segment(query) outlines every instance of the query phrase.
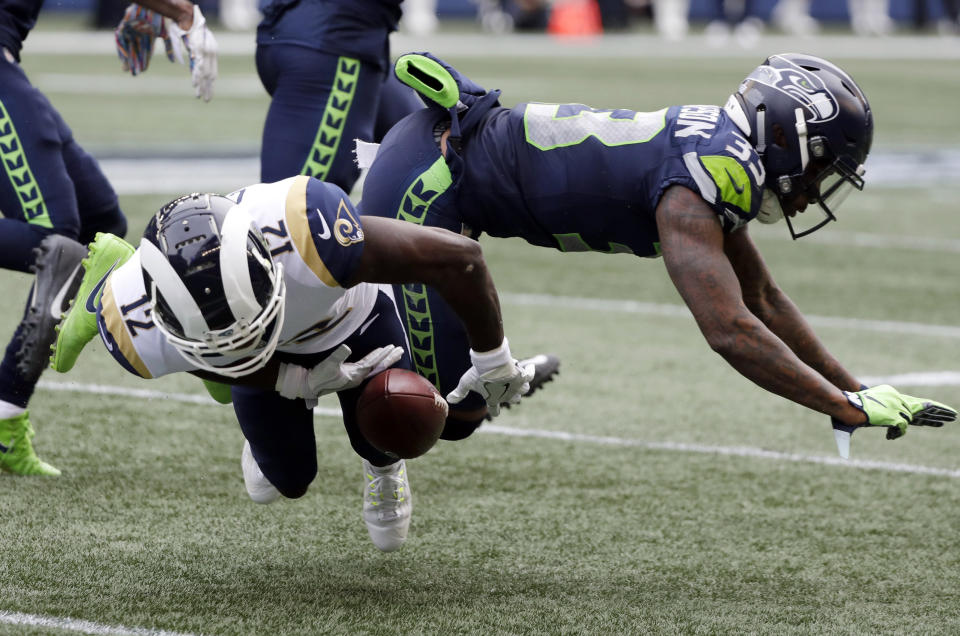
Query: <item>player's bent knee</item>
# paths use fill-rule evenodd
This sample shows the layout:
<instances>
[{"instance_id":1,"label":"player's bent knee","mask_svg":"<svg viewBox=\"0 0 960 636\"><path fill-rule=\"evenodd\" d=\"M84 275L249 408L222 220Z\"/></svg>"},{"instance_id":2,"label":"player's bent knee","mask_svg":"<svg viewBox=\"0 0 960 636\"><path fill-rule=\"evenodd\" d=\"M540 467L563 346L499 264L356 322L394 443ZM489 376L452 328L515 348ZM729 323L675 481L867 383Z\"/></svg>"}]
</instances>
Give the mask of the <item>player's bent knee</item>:
<instances>
[{"instance_id":1,"label":"player's bent knee","mask_svg":"<svg viewBox=\"0 0 960 636\"><path fill-rule=\"evenodd\" d=\"M316 476L316 468L312 472L302 471L296 471L296 474L278 475L273 475L267 477L275 489L284 497L290 499L296 499L304 496L307 492L310 484Z\"/></svg>"},{"instance_id":2,"label":"player's bent knee","mask_svg":"<svg viewBox=\"0 0 960 636\"><path fill-rule=\"evenodd\" d=\"M277 488L280 494L289 499L296 499L305 495L308 490L309 484L300 486L294 487Z\"/></svg>"}]
</instances>

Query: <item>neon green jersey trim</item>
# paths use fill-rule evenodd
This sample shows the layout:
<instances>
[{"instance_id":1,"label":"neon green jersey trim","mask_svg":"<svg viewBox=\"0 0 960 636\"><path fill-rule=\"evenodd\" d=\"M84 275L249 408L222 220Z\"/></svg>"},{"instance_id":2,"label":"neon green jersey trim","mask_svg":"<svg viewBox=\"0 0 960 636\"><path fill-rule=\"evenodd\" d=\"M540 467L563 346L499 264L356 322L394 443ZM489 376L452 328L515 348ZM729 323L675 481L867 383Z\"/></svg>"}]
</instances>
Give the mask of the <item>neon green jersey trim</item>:
<instances>
[{"instance_id":1,"label":"neon green jersey trim","mask_svg":"<svg viewBox=\"0 0 960 636\"><path fill-rule=\"evenodd\" d=\"M397 212L397 218L420 225L424 224L425 216L432 202L452 185L452 176L444 158L440 156L434 163L413 182L404 194L400 208Z\"/></svg>"},{"instance_id":2,"label":"neon green jersey trim","mask_svg":"<svg viewBox=\"0 0 960 636\"><path fill-rule=\"evenodd\" d=\"M634 253L630 247L624 244L609 241L607 249L602 249L591 247L582 237L580 233L567 233L565 234L554 234L554 237L558 244L559 251L568 252L584 252L591 251L600 253L615 254L623 253L630 254Z\"/></svg>"},{"instance_id":3,"label":"neon green jersey trim","mask_svg":"<svg viewBox=\"0 0 960 636\"><path fill-rule=\"evenodd\" d=\"M719 190L721 198L724 202L737 206L745 212L749 213L751 209L751 202L752 192L750 179L741 163L731 157L722 155L700 156L701 161L712 177Z\"/></svg>"}]
</instances>

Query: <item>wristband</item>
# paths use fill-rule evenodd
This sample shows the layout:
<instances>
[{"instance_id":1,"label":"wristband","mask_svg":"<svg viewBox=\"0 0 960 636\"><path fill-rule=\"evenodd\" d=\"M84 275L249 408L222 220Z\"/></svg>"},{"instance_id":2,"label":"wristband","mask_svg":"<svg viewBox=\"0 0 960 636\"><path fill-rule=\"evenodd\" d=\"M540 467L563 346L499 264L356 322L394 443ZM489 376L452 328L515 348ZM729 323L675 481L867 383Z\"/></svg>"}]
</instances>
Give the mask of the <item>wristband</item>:
<instances>
[{"instance_id":1,"label":"wristband","mask_svg":"<svg viewBox=\"0 0 960 636\"><path fill-rule=\"evenodd\" d=\"M500 346L492 350L484 352L477 352L471 349L470 354L471 362L481 376L489 371L496 369L502 366L513 362L513 358L511 354L507 338L505 336Z\"/></svg>"},{"instance_id":2,"label":"wristband","mask_svg":"<svg viewBox=\"0 0 960 636\"><path fill-rule=\"evenodd\" d=\"M298 365L287 363L280 363L275 387L280 396L289 399L297 399L303 397L303 388L306 384L308 369Z\"/></svg>"}]
</instances>

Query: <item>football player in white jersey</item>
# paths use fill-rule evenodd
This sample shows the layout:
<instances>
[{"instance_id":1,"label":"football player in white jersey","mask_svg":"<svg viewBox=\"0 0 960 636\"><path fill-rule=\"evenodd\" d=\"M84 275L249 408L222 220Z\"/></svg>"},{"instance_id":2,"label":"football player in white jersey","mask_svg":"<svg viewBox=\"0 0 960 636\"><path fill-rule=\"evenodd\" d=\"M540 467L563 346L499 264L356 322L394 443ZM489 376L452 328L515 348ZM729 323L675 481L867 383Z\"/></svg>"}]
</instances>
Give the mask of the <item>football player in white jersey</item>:
<instances>
[{"instance_id":1,"label":"football player in white jersey","mask_svg":"<svg viewBox=\"0 0 960 636\"><path fill-rule=\"evenodd\" d=\"M349 199L337 186L302 175L274 183L253 185L227 195L193 194L178 198L162 208L149 223L137 249L111 234L100 234L90 246L83 281L75 301L59 327L51 363L56 370L66 373L98 330L107 349L127 371L148 379L183 370L230 389L229 396L246 439L241 461L248 493L259 503L302 496L318 472L311 408L319 396L337 391L352 447L363 459L366 484L363 515L374 544L383 551L397 550L405 540L413 506L404 462L377 450L356 430L355 405L365 379L390 366L412 368L404 329L389 284L424 282L437 289L460 316L469 335L474 366L463 376L462 387L481 394L494 414L502 403L516 402L527 391L535 369L513 358L503 331L497 294L478 243L451 232L378 217L359 217ZM454 404L450 418L459 417Z\"/></svg>"}]
</instances>

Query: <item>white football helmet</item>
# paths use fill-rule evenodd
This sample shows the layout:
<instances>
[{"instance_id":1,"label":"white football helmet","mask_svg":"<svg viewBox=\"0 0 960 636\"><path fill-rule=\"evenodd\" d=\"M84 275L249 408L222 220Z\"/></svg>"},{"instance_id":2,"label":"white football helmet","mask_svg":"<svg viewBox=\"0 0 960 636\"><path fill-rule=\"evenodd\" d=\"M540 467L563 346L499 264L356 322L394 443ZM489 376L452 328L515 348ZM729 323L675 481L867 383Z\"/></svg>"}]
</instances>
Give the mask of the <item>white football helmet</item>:
<instances>
[{"instance_id":1,"label":"white football helmet","mask_svg":"<svg viewBox=\"0 0 960 636\"><path fill-rule=\"evenodd\" d=\"M282 264L273 262L262 234L249 213L224 196L213 194L191 194L167 203L149 222L140 244L141 260L145 285L152 302L152 320L171 345L191 364L205 371L232 378L249 374L263 367L276 349L284 317L285 293Z\"/></svg>"}]
</instances>

